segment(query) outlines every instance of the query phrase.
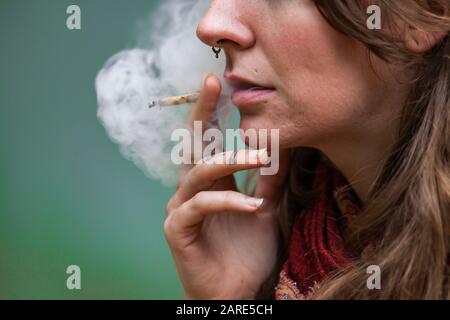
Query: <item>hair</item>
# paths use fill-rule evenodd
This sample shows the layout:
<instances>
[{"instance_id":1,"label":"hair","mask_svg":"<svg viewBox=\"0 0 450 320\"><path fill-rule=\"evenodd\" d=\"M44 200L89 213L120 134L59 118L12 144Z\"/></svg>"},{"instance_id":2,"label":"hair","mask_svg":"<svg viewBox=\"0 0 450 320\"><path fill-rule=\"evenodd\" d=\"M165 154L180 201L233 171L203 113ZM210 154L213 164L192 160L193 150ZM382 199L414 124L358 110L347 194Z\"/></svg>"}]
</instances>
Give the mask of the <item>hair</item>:
<instances>
[{"instance_id":1,"label":"hair","mask_svg":"<svg viewBox=\"0 0 450 320\"><path fill-rule=\"evenodd\" d=\"M415 76L409 87L409 94L403 108L397 142L384 164L360 212L351 223L345 236L346 245L357 253L357 258L346 268L329 275L321 284L313 299L450 299L450 292L447 280L449 270L450 222L450 42L449 38L450 22L450 2L446 0L415 0L411 1L383 0L377 1L382 10L384 20L405 22L408 27L430 33L439 32L447 36L429 51L422 54L410 52L390 28L390 32L368 29L366 23L367 18L365 0L315 0L319 10L330 25L340 32L364 44L370 52L388 63L413 71ZM303 148L292 150L293 160L278 209L280 235L278 263L273 273L261 287L257 298L274 298L274 290L282 264L287 259L291 228L294 216L301 213L308 203L315 200L313 185L315 170L322 156L319 150ZM366 285L368 275L366 271L369 265L378 265L382 271L382 290L368 290ZM370 243L377 243L369 257L361 254Z\"/></svg>"}]
</instances>

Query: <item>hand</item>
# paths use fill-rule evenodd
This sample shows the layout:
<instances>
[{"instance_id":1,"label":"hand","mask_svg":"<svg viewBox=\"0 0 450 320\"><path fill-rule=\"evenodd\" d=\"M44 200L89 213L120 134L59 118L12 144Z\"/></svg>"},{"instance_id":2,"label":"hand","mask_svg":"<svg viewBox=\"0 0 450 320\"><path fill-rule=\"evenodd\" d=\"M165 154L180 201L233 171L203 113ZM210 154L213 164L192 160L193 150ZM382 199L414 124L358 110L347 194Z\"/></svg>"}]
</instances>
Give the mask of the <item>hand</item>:
<instances>
[{"instance_id":1,"label":"hand","mask_svg":"<svg viewBox=\"0 0 450 320\"><path fill-rule=\"evenodd\" d=\"M201 161L195 166L182 166L177 190L167 205L167 217L164 227L165 235L170 247L187 299L253 299L263 281L270 275L276 262L277 240L276 207L280 197L280 190L286 176L288 165L287 152L280 156L280 172L274 176L260 176L258 182L254 199L238 192L233 173L262 167L268 158L267 150L242 150L236 153L237 164L226 164L232 152L221 153L208 160ZM221 91L220 81L212 74L206 77L199 101L193 109L189 122L202 121L204 127L216 107ZM255 159L245 163L244 159Z\"/></svg>"}]
</instances>

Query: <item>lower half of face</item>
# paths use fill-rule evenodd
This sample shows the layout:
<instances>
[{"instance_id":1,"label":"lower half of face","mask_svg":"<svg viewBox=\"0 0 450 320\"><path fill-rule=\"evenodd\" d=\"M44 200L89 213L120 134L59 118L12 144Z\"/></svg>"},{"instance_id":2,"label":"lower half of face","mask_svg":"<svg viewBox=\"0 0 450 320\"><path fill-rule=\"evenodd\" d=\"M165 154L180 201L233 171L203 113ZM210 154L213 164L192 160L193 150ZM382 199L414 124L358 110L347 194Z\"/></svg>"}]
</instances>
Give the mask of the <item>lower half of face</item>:
<instances>
[{"instance_id":1,"label":"lower half of face","mask_svg":"<svg viewBox=\"0 0 450 320\"><path fill-rule=\"evenodd\" d=\"M292 1L290 10L282 10L279 16L272 14L272 18L260 24L254 23L257 40L254 48L248 52L248 57L241 53L241 58L247 62L251 70L258 70L258 75L264 75L264 81L273 84L273 90L253 92L253 100L238 106L241 116L241 126L242 130L253 129L280 129L280 148L289 148L302 146L318 147L334 140L352 137L383 124L383 119L393 116L389 101L396 94L392 87L393 77L389 67L375 57L369 57L368 51L362 44L339 33L328 24L311 1L294 5ZM277 24L277 19L283 22Z\"/></svg>"}]
</instances>

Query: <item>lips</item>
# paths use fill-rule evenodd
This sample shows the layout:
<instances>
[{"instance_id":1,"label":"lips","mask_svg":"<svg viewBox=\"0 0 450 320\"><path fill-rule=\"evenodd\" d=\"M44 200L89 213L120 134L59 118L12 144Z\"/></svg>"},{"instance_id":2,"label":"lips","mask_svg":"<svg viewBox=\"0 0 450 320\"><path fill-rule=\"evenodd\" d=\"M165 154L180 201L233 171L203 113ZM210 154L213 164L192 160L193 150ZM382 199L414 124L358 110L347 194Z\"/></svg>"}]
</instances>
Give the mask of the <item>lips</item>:
<instances>
[{"instance_id":1,"label":"lips","mask_svg":"<svg viewBox=\"0 0 450 320\"><path fill-rule=\"evenodd\" d=\"M269 97L275 93L275 90L273 89L261 87L255 87L250 89L244 90L236 90L232 95L231 99L234 105L239 107L253 104L260 103L266 101Z\"/></svg>"},{"instance_id":2,"label":"lips","mask_svg":"<svg viewBox=\"0 0 450 320\"><path fill-rule=\"evenodd\" d=\"M231 86L235 88L231 98L233 104L239 107L243 107L253 105L267 101L272 96L277 92L274 88L264 84L260 84L254 81L246 79L246 78L231 74L225 74L224 76L227 81Z\"/></svg>"}]
</instances>

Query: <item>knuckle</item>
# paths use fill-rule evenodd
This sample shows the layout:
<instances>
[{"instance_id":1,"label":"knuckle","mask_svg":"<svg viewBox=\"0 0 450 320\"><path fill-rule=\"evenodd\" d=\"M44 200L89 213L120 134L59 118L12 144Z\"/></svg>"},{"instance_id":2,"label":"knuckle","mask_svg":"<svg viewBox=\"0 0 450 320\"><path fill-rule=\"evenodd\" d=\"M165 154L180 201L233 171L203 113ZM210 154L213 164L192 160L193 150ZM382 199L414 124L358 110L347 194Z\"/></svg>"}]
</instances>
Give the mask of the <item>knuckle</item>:
<instances>
[{"instance_id":1,"label":"knuckle","mask_svg":"<svg viewBox=\"0 0 450 320\"><path fill-rule=\"evenodd\" d=\"M206 196L206 192L202 191L193 196L195 197L193 197L191 200L191 210L197 210L201 208L203 206L204 200Z\"/></svg>"},{"instance_id":2,"label":"knuckle","mask_svg":"<svg viewBox=\"0 0 450 320\"><path fill-rule=\"evenodd\" d=\"M167 218L164 223L163 229L164 231L164 235L167 241L170 242L172 231L172 223L171 218Z\"/></svg>"},{"instance_id":3,"label":"knuckle","mask_svg":"<svg viewBox=\"0 0 450 320\"><path fill-rule=\"evenodd\" d=\"M166 207L166 216L170 216L172 212L173 211L175 206L174 205L174 198L171 198L167 204Z\"/></svg>"},{"instance_id":4,"label":"knuckle","mask_svg":"<svg viewBox=\"0 0 450 320\"><path fill-rule=\"evenodd\" d=\"M169 202L166 206L166 216L170 216L170 214L172 210L172 206L170 200Z\"/></svg>"},{"instance_id":5,"label":"knuckle","mask_svg":"<svg viewBox=\"0 0 450 320\"><path fill-rule=\"evenodd\" d=\"M177 232L177 228L176 226L177 222L175 218L175 215L172 215L166 219L163 226L163 230L165 238L169 245L171 247L175 246L175 240Z\"/></svg>"}]
</instances>

